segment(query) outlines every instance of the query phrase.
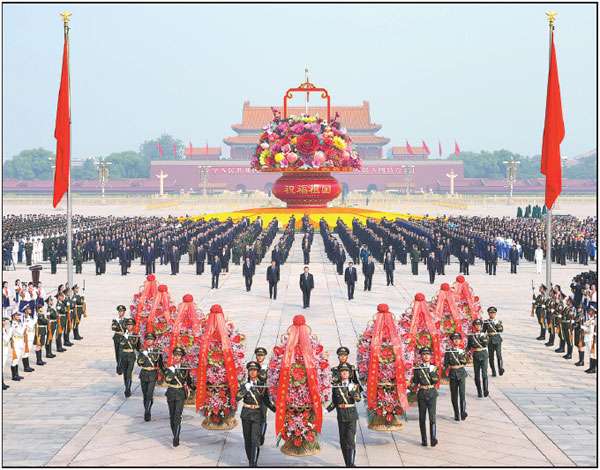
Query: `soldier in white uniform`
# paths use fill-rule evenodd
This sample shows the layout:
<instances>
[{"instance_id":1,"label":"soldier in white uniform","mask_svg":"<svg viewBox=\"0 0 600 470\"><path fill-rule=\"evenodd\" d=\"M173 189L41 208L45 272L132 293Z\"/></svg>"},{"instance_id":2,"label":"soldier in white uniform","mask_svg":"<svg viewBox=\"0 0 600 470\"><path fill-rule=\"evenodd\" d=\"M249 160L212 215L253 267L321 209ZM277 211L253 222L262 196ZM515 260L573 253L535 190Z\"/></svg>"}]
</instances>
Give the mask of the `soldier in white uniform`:
<instances>
[{"instance_id":1,"label":"soldier in white uniform","mask_svg":"<svg viewBox=\"0 0 600 470\"><path fill-rule=\"evenodd\" d=\"M26 347L22 357L23 364L25 372L32 372L36 369L31 368L29 364L29 356L33 350L33 344L35 336L35 329L37 321L37 315L31 316L31 308L29 305L24 308L23 318L22 320L25 327Z\"/></svg>"},{"instance_id":2,"label":"soldier in white uniform","mask_svg":"<svg viewBox=\"0 0 600 470\"><path fill-rule=\"evenodd\" d=\"M11 322L12 336L11 340L12 346L12 360L11 364L12 380L17 381L22 380L24 377L18 375L18 364L20 359L22 359L25 349L25 327L20 319L21 312L15 311L12 316L12 324Z\"/></svg>"},{"instance_id":3,"label":"soldier in white uniform","mask_svg":"<svg viewBox=\"0 0 600 470\"><path fill-rule=\"evenodd\" d=\"M10 347L10 343L12 335L12 331L9 324L9 319L3 316L2 321L3 330L2 328L3 343L3 347L2 351L3 355L2 380L2 389L5 390L9 388L9 386L5 385L3 378L3 372L9 356L9 354L11 351Z\"/></svg>"},{"instance_id":4,"label":"soldier in white uniform","mask_svg":"<svg viewBox=\"0 0 600 470\"><path fill-rule=\"evenodd\" d=\"M585 334L584 338L585 346L587 354L590 359L590 367L584 372L589 373L596 373L597 357L597 336L596 313L595 307L591 306L589 310L588 309L589 319L584 324L584 330Z\"/></svg>"}]
</instances>

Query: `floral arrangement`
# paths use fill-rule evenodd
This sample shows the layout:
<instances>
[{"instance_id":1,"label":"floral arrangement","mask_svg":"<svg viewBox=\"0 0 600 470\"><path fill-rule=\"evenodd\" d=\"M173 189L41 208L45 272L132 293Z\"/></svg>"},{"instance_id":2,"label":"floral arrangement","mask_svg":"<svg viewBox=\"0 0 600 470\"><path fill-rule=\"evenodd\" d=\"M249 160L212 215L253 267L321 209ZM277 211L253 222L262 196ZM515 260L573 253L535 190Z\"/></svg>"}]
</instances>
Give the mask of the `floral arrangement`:
<instances>
[{"instance_id":1,"label":"floral arrangement","mask_svg":"<svg viewBox=\"0 0 600 470\"><path fill-rule=\"evenodd\" d=\"M307 455L319 452L321 443L320 431L315 410L311 398L309 379L302 351L300 345L296 344L291 359L289 378L289 385L285 399L285 420L277 439L277 447L282 440L286 441L281 451L291 455ZM308 336L310 352L314 360L317 383L321 404L331 400L331 390L332 374L329 366L328 355L315 335ZM277 403L279 388L284 384L280 384L280 376L290 335L284 335L279 345L275 346L269 363L268 376L269 391L273 402Z\"/></svg>"},{"instance_id":2,"label":"floral arrangement","mask_svg":"<svg viewBox=\"0 0 600 470\"><path fill-rule=\"evenodd\" d=\"M397 417L402 416L406 421L406 411L401 404L398 388L398 382L396 374L396 360L389 330L384 326L378 362L376 404L374 408L368 407L368 425L373 429L379 429L375 423L384 422L387 428L398 421ZM371 348L376 322L372 320L368 324L366 329L359 337L357 352L357 363L359 379L364 384L368 382L371 359ZM404 380L407 384L410 379L414 357L414 348L410 345L404 344L402 348L402 359L404 370ZM407 335L408 329L400 323L394 322L396 336L401 339ZM378 311L389 313L385 304L378 305ZM368 400L364 404L368 406Z\"/></svg>"},{"instance_id":3,"label":"floral arrangement","mask_svg":"<svg viewBox=\"0 0 600 470\"><path fill-rule=\"evenodd\" d=\"M154 299L158 292L158 282L153 274L149 274L143 284L140 288L138 293L134 294L132 303L130 306L131 315L136 321L136 325L134 330L136 334L140 334L143 338L146 331L146 321L151 311Z\"/></svg>"},{"instance_id":4,"label":"floral arrangement","mask_svg":"<svg viewBox=\"0 0 600 470\"><path fill-rule=\"evenodd\" d=\"M273 109L275 118L269 125L265 126L255 153L251 160L251 167L257 170L267 170L280 171L294 169L306 169L349 170L361 168L361 160L346 129L341 127L337 111L333 120L329 122L318 116L292 116L283 120L278 110Z\"/></svg>"}]
</instances>

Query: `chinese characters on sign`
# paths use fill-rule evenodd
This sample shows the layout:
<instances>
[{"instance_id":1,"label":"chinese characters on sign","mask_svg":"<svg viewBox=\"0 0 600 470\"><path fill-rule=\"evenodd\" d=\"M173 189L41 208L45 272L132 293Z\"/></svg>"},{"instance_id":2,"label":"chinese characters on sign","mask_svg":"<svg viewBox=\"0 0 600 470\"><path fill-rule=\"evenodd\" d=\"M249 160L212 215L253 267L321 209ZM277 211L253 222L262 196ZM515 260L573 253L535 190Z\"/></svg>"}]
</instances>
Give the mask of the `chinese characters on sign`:
<instances>
[{"instance_id":1,"label":"chinese characters on sign","mask_svg":"<svg viewBox=\"0 0 600 470\"><path fill-rule=\"evenodd\" d=\"M303 195L320 194L331 194L331 186L323 184L308 184L304 185L300 184L301 185L285 185L284 194L299 194Z\"/></svg>"}]
</instances>

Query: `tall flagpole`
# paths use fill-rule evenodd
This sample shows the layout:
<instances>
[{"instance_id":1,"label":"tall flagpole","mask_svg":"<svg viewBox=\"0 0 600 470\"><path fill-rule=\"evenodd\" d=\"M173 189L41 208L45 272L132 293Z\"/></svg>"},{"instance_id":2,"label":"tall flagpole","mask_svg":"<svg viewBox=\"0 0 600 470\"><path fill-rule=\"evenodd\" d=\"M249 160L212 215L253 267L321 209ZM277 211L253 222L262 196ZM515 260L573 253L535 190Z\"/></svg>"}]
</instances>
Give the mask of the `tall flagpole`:
<instances>
[{"instance_id":1,"label":"tall flagpole","mask_svg":"<svg viewBox=\"0 0 600 470\"><path fill-rule=\"evenodd\" d=\"M305 115L308 115L308 93L307 91L305 98ZM305 68L305 80L307 84L308 82L308 70L309 69Z\"/></svg>"},{"instance_id":2,"label":"tall flagpole","mask_svg":"<svg viewBox=\"0 0 600 470\"><path fill-rule=\"evenodd\" d=\"M72 248L72 205L71 182L71 144L72 140L70 131L69 133L69 172L67 194L67 275L67 281L70 288L73 288L73 271ZM71 101L70 78L70 59L69 28L68 24L71 14L67 14L66 9L65 12L61 15L63 20L65 39L67 46L68 68L69 92L69 126L71 126Z\"/></svg>"},{"instance_id":3,"label":"tall flagpole","mask_svg":"<svg viewBox=\"0 0 600 470\"><path fill-rule=\"evenodd\" d=\"M546 235L546 284L547 288L546 293L548 297L551 291L551 274L552 260L551 256L552 246L552 208L547 208ZM551 9L549 13L546 13L549 24L549 68L550 70L554 27L554 21L557 14Z\"/></svg>"}]
</instances>

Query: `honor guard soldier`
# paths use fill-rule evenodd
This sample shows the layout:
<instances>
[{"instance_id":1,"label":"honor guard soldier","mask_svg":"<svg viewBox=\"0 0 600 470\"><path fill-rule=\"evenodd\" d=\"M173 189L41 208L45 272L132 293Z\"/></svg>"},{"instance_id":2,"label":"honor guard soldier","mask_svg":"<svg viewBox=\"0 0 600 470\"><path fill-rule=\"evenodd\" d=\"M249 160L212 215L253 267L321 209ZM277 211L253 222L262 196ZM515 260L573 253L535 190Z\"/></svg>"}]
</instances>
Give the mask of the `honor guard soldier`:
<instances>
[{"instance_id":1,"label":"honor guard soldier","mask_svg":"<svg viewBox=\"0 0 600 470\"><path fill-rule=\"evenodd\" d=\"M25 334L26 348L22 360L25 372L32 372L36 369L31 368L29 364L29 355L33 349L33 345L35 337L35 332L36 320L31 316L32 312L31 308L28 304L24 309L23 320L22 319L25 329Z\"/></svg>"},{"instance_id":2,"label":"honor guard soldier","mask_svg":"<svg viewBox=\"0 0 600 470\"><path fill-rule=\"evenodd\" d=\"M132 376L136 358L136 351L140 351L140 336L135 334L134 335L135 320L132 318L126 320L126 332L121 336L119 346L119 354L120 364L123 371L123 375L125 388L125 397L130 397L131 395Z\"/></svg>"},{"instance_id":3,"label":"honor guard soldier","mask_svg":"<svg viewBox=\"0 0 600 470\"><path fill-rule=\"evenodd\" d=\"M260 447L264 441L262 433L263 424L266 420L267 412L267 408L275 412L276 408L270 401L268 389L265 382L261 381L259 376L260 366L257 361L252 361L247 364L248 374L248 382L237 391L236 400L243 400L243 408L241 414L242 423L245 448L250 467L257 467L258 458L260 451Z\"/></svg>"},{"instance_id":4,"label":"honor guard soldier","mask_svg":"<svg viewBox=\"0 0 600 470\"><path fill-rule=\"evenodd\" d=\"M338 356L339 364L331 369L332 371L332 380L335 382L339 381L340 377L339 372L339 367L343 364L347 364L350 368L350 381L355 384L359 386L359 390L362 391L362 387L359 380L355 367L347 362L349 353L349 348L342 346L337 349L336 353Z\"/></svg>"},{"instance_id":5,"label":"honor guard soldier","mask_svg":"<svg viewBox=\"0 0 600 470\"><path fill-rule=\"evenodd\" d=\"M7 318L3 316L2 321L2 329L3 343L2 352L3 356L2 379L2 390L5 390L9 388L4 382L3 375L4 368L8 360L10 350L10 346L12 334L12 331L9 325L9 322Z\"/></svg>"},{"instance_id":6,"label":"honor guard soldier","mask_svg":"<svg viewBox=\"0 0 600 470\"><path fill-rule=\"evenodd\" d=\"M554 345L554 341L556 332L556 325L554 321L555 297L554 293L551 288L546 299L544 304L545 316L546 323L549 335L549 340L544 345L548 347Z\"/></svg>"},{"instance_id":7,"label":"honor guard soldier","mask_svg":"<svg viewBox=\"0 0 600 470\"><path fill-rule=\"evenodd\" d=\"M563 310L565 309L564 300L564 296L561 291L556 294L555 300L554 317L553 318L555 329L558 333L560 341L559 344L559 348L555 349L555 353L565 353L565 349L566 343L565 337L563 333L562 321L563 315Z\"/></svg>"},{"instance_id":8,"label":"honor guard soldier","mask_svg":"<svg viewBox=\"0 0 600 470\"><path fill-rule=\"evenodd\" d=\"M584 332L584 339L585 345L590 361L590 367L584 372L589 373L596 373L597 359L597 329L596 308L591 305L588 312L589 318L585 323L583 328Z\"/></svg>"},{"instance_id":9,"label":"honor guard soldier","mask_svg":"<svg viewBox=\"0 0 600 470\"><path fill-rule=\"evenodd\" d=\"M126 322L127 320L124 316L126 311L126 307L124 305L120 305L117 307L118 317L112 320L112 324L111 328L114 333L113 338L115 357L117 363L116 372L120 376L122 373L122 369L120 361L119 350L119 346L122 336L126 330Z\"/></svg>"},{"instance_id":10,"label":"honor guard soldier","mask_svg":"<svg viewBox=\"0 0 600 470\"><path fill-rule=\"evenodd\" d=\"M73 346L74 344L70 342L70 335L71 331L73 331L76 324L75 313L75 305L71 296L71 291L68 285L65 289L64 294L65 294L64 301L65 308L68 314L67 328L65 331L65 346Z\"/></svg>"},{"instance_id":11,"label":"honor guard soldier","mask_svg":"<svg viewBox=\"0 0 600 470\"><path fill-rule=\"evenodd\" d=\"M576 310L573 299L569 297L566 300L566 304L562 312L561 325L562 335L566 344L567 348L567 353L562 357L565 359L572 359L573 343L573 326L574 320L576 316Z\"/></svg>"},{"instance_id":12,"label":"honor guard soldier","mask_svg":"<svg viewBox=\"0 0 600 470\"><path fill-rule=\"evenodd\" d=\"M358 385L351 383L350 375L353 371L349 364L344 362L337 367L339 382L334 387L332 391L332 400L326 409L328 413L335 409L337 410L337 418L338 424L340 445L343 455L345 463L347 467L355 467L355 445L358 415L355 403L361 401L361 393Z\"/></svg>"},{"instance_id":13,"label":"honor guard soldier","mask_svg":"<svg viewBox=\"0 0 600 470\"><path fill-rule=\"evenodd\" d=\"M452 341L452 347L446 349L443 363L443 367L449 369L447 373L450 382L451 398L454 411L454 419L457 421L466 419L468 415L466 411L465 386L465 382L467 375L464 365L468 363L464 350L460 348L461 335L458 333L453 333L449 336ZM460 418L459 415L459 395L460 397Z\"/></svg>"},{"instance_id":14,"label":"honor guard soldier","mask_svg":"<svg viewBox=\"0 0 600 470\"><path fill-rule=\"evenodd\" d=\"M474 378L479 397L486 397L489 395L487 370L488 366L488 352L486 348L488 343L487 336L482 331L482 326L483 322L478 318L473 321L473 326L474 332L468 335L468 340L467 349L473 351L473 356ZM482 378L483 380L483 395L482 392Z\"/></svg>"},{"instance_id":15,"label":"honor guard soldier","mask_svg":"<svg viewBox=\"0 0 600 470\"><path fill-rule=\"evenodd\" d=\"M42 346L46 344L48 335L49 322L43 310L43 306L37 306L37 322L35 328L35 335L34 342L36 346L36 365L44 366L47 363L42 360Z\"/></svg>"},{"instance_id":16,"label":"honor guard soldier","mask_svg":"<svg viewBox=\"0 0 600 470\"><path fill-rule=\"evenodd\" d=\"M267 350L263 347L259 347L255 349L255 353L256 361L260 367L258 375L260 381L266 386L267 380L267 375L268 367L265 363L265 359L267 354ZM267 418L266 420L267 411L265 411L265 419L262 423L261 430L261 445L264 445L265 436L267 427Z\"/></svg>"},{"instance_id":17,"label":"honor guard soldier","mask_svg":"<svg viewBox=\"0 0 600 470\"><path fill-rule=\"evenodd\" d=\"M489 307L487 311L490 319L484 321L483 332L488 335L488 342L489 364L492 371L492 376L496 377L496 372L494 359L495 355L497 356L499 373L501 377L504 373L503 362L501 348L502 340L501 334L503 331L503 326L502 321L496 319L497 308L493 307Z\"/></svg>"},{"instance_id":18,"label":"honor guard soldier","mask_svg":"<svg viewBox=\"0 0 600 470\"><path fill-rule=\"evenodd\" d=\"M57 335L57 331L58 315L54 306L54 297L48 296L45 301L47 310L46 314L48 321L48 335L45 347L46 351L46 358L55 358L56 356L51 352L52 339Z\"/></svg>"},{"instance_id":19,"label":"honor guard soldier","mask_svg":"<svg viewBox=\"0 0 600 470\"><path fill-rule=\"evenodd\" d=\"M18 366L19 360L23 357L25 350L25 327L20 318L21 312L15 311L12 316L12 322L11 326L12 332L12 362L11 364L12 380L17 381L24 379L24 377L18 375Z\"/></svg>"},{"instance_id":20,"label":"honor guard soldier","mask_svg":"<svg viewBox=\"0 0 600 470\"><path fill-rule=\"evenodd\" d=\"M545 340L546 327L545 322L545 314L544 310L546 291L546 287L544 284L540 284L539 293L537 296L533 295L535 313L540 327L540 335L535 339L540 340Z\"/></svg>"},{"instance_id":21,"label":"honor guard soldier","mask_svg":"<svg viewBox=\"0 0 600 470\"><path fill-rule=\"evenodd\" d=\"M435 387L440 378L439 371L430 361L432 352L430 348L426 347L420 349L422 363L413 368L413 375L408 388L414 388L419 387L418 394L419 423L422 441L422 446L427 446L426 417L428 413L430 427L431 447L436 446L438 442L436 435L436 405L438 393Z\"/></svg>"},{"instance_id":22,"label":"honor guard soldier","mask_svg":"<svg viewBox=\"0 0 600 470\"><path fill-rule=\"evenodd\" d=\"M79 285L74 285L73 290L72 307L74 310L75 315L73 316L74 322L74 340L82 340L83 338L79 333L79 327L82 317L85 316L85 303L84 296L79 293Z\"/></svg>"},{"instance_id":23,"label":"honor guard soldier","mask_svg":"<svg viewBox=\"0 0 600 470\"><path fill-rule=\"evenodd\" d=\"M170 423L173 435L173 447L179 446L179 440L184 403L187 396L187 387L195 391L196 387L193 384L188 368L182 367L182 359L185 353L183 348L177 347L173 349L174 365L169 367L165 370L165 382L168 387L166 394L170 418Z\"/></svg>"},{"instance_id":24,"label":"honor guard soldier","mask_svg":"<svg viewBox=\"0 0 600 470\"><path fill-rule=\"evenodd\" d=\"M584 347L585 347L583 326L585 322L585 315L581 306L577 310L574 320L573 327L573 333L574 343L578 349L578 357L579 359L575 366L584 366Z\"/></svg>"},{"instance_id":25,"label":"honor guard soldier","mask_svg":"<svg viewBox=\"0 0 600 470\"><path fill-rule=\"evenodd\" d=\"M153 404L153 399L155 386L158 379L159 370L163 375L164 369L162 355L162 351L153 348L156 338L155 334L149 332L145 334L146 348L142 350L138 357L137 364L141 367L139 376L141 387L143 393L144 409L144 421L151 421L151 408Z\"/></svg>"},{"instance_id":26,"label":"honor guard soldier","mask_svg":"<svg viewBox=\"0 0 600 470\"><path fill-rule=\"evenodd\" d=\"M68 346L68 347L73 345L69 340L68 336L69 334L69 323L70 317L68 309L68 305L65 291L58 293L57 309L59 317L63 339L63 342L58 351L62 350L67 351L61 346ZM59 347L57 339L57 348Z\"/></svg>"}]
</instances>

